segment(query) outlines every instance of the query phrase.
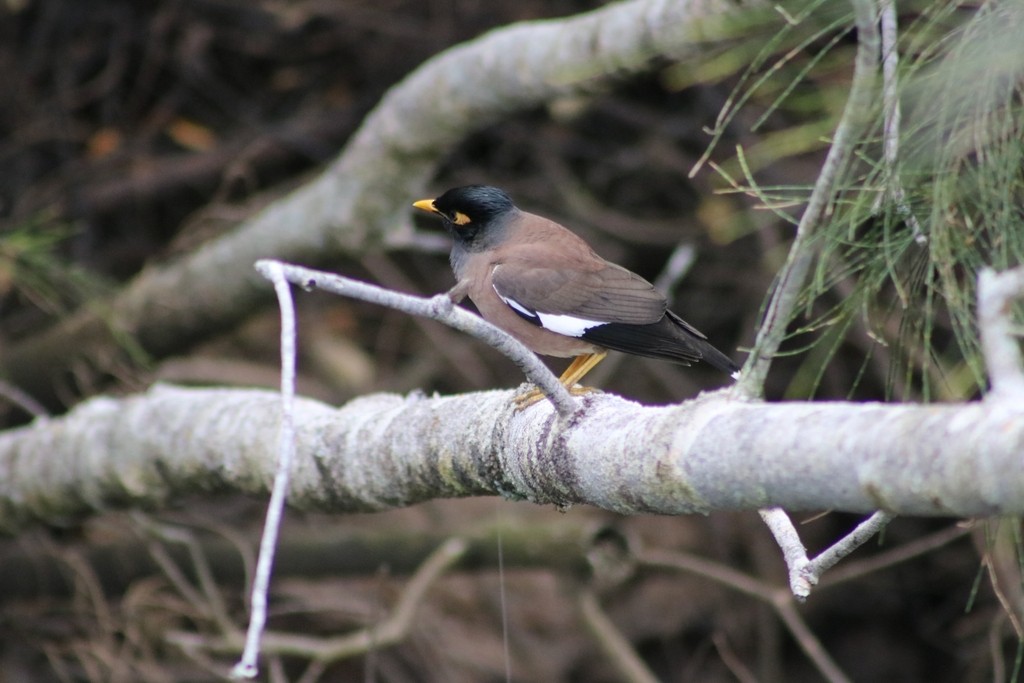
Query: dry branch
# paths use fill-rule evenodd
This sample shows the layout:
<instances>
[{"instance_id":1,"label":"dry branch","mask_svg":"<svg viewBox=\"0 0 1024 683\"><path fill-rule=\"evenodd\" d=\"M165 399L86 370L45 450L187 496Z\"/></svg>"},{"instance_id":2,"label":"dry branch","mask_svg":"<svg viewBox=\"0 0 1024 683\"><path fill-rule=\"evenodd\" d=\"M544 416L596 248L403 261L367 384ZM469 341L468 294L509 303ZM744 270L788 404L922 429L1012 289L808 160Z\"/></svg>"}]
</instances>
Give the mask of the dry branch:
<instances>
[{"instance_id":1,"label":"dry branch","mask_svg":"<svg viewBox=\"0 0 1024 683\"><path fill-rule=\"evenodd\" d=\"M582 413L563 423L547 402L517 414L511 390L443 397L370 395L338 409L307 399L296 400L297 455L288 500L294 506L341 512L383 510L436 498L493 495L557 505L588 503L623 513L681 514L722 509L820 509L966 517L1024 513L1024 408L1017 400L929 406L832 403L763 404L732 399L727 392L708 393L681 405L649 408L604 393L584 397ZM92 399L61 418L0 434L0 526L10 531L33 521L57 522L84 516L112 506L157 506L176 496L206 491L266 494L274 476L281 401L275 392L184 389L160 385L139 396Z\"/></svg>"}]
</instances>

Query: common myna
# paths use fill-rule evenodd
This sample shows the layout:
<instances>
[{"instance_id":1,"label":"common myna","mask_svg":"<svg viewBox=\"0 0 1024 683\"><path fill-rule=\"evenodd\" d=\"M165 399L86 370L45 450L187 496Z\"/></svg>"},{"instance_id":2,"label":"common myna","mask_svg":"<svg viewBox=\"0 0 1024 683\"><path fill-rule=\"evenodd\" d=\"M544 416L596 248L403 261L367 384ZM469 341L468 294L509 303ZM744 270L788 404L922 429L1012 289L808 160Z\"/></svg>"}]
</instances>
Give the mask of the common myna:
<instances>
[{"instance_id":1,"label":"common myna","mask_svg":"<svg viewBox=\"0 0 1024 683\"><path fill-rule=\"evenodd\" d=\"M451 189L436 198L417 201L415 207L438 215L455 241L449 259L458 283L449 293L456 303L468 295L484 318L512 335L537 354L575 358L559 379L569 390L605 357L608 349L689 365L701 360L735 377L739 368L733 361L709 343L707 337L667 308L666 298L645 279L598 256L582 239L558 223L519 209L505 192L492 186L472 185ZM522 407L538 399L539 394L518 401Z\"/></svg>"}]
</instances>

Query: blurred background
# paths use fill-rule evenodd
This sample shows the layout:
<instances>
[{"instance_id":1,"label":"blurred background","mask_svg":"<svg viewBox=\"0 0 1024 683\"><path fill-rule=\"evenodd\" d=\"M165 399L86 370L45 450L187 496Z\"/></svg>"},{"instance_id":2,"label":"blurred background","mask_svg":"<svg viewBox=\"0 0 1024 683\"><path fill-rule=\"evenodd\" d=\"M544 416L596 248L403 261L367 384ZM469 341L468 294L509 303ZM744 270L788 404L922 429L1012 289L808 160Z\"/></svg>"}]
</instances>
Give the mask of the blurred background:
<instances>
[{"instance_id":1,"label":"blurred background","mask_svg":"<svg viewBox=\"0 0 1024 683\"><path fill-rule=\"evenodd\" d=\"M331 160L388 88L436 52L510 22L571 15L605 4L578 0L491 3L474 0L159 0L143 4L109 0L5 0L0 18L0 350L25 344L76 310L98 305L148 265L170 262L223 233L310 179ZM267 681L621 681L578 612L580 591L596 591L609 616L659 678L669 681L823 680L795 637L764 601L730 590L711 577L653 569L629 558L639 547L699 555L784 591L786 568L757 515L717 513L705 518L623 518L597 510L558 511L495 500L442 501L385 514L329 518L290 512L276 590L270 627L312 636L342 633L380 621L429 550L449 534L478 535L474 561L434 586L402 643L317 668L300 655L274 658ZM655 59L646 75L622 79L591 95L557 100L476 132L450 151L424 197L470 182L501 186L526 210L546 215L579 232L601 255L663 285L678 312L741 363L845 103L857 42L846 3L816 2L761 8L719 30L700 59L681 64ZM868 125L856 164L847 171L819 246L822 258L765 392L769 399L968 400L986 386L972 329L973 273L979 263L1014 264L1020 256L1020 50L993 29L990 49L1005 58L995 74L971 36L992 27L973 3L900 2L901 47L908 77L904 174L910 206L928 231L926 241L905 213L882 202L881 122ZM0 545L0 681L219 680L232 656L188 649L168 633L216 634L216 623L175 577L174 566L198 583L199 565L161 530L184 529L215 565L226 611L241 625L245 619L243 558L251 555L264 501L202 497L149 518L111 513L78 527L38 530ZM1021 644L1001 603L996 586L1019 575L1020 524L959 526L944 520L899 519L850 561L863 572L816 594L799 610L826 650L852 680L991 681L1019 675ZM300 393L336 404L371 392L460 392L517 386L523 377L501 354L438 324L351 300L300 293ZM69 372L55 389L57 412L95 393L130 393L158 381L211 386L278 386L278 313L267 307L227 333L217 332L174 357L153 358L124 338L87 371ZM713 370L612 355L587 382L645 404L672 403L728 383ZM332 264L337 272L408 292L433 295L454 284L441 239L402 250L373 250ZM828 512L799 520L808 547L819 549L858 523L855 517ZM0 417L9 428L29 420L26 403L8 386ZM950 83L980 87L980 115ZM435 220L414 218L422 233L442 234ZM1006 125L968 130L962 120L980 120ZM996 19L1011 33L1020 12ZM509 545L498 575L498 536Z\"/></svg>"}]
</instances>

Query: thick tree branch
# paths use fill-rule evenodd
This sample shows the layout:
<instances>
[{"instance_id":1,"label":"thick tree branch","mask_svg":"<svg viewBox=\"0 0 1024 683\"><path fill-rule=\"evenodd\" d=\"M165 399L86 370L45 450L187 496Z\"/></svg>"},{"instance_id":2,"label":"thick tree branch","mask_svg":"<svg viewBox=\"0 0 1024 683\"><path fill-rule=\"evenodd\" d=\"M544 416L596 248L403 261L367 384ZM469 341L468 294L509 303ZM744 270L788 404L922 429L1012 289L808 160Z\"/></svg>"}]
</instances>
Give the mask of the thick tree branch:
<instances>
[{"instance_id":1,"label":"thick tree branch","mask_svg":"<svg viewBox=\"0 0 1024 683\"><path fill-rule=\"evenodd\" d=\"M0 373L36 397L52 398L54 378L63 377L74 364L93 364L116 348L120 335L131 335L142 350L154 357L163 357L214 333L231 327L269 300L269 292L250 267L259 258L274 258L311 265L327 263L345 254L358 254L380 243L402 244L410 235L409 202L419 194L440 160L462 137L504 116L568 94L593 91L613 79L648 70L651 59L658 56L682 57L700 47L706 20L742 10L723 0L633 0L562 20L525 22L491 32L432 58L390 90L336 159L317 179L237 227L234 231L177 261L145 269L111 301L91 304L47 331L7 350L0 360Z\"/></svg>"},{"instance_id":2,"label":"thick tree branch","mask_svg":"<svg viewBox=\"0 0 1024 683\"><path fill-rule=\"evenodd\" d=\"M1017 401L925 406L829 403L759 404L732 399L724 392L706 394L678 406L644 407L607 394L586 396L580 413L563 423L547 402L518 413L510 406L511 390L437 398L377 394L358 399L339 409L306 399L296 400L297 455L288 499L294 506L339 512L383 510L436 498L493 495L557 505L588 503L618 512L678 514L724 509L820 509L924 515L981 516L1024 513L1024 407ZM64 417L0 434L0 526L11 531L33 521L60 523L114 506L159 505L171 497L205 491L266 493L274 477L280 401L276 392L184 389L160 385L137 397L91 399Z\"/></svg>"}]
</instances>

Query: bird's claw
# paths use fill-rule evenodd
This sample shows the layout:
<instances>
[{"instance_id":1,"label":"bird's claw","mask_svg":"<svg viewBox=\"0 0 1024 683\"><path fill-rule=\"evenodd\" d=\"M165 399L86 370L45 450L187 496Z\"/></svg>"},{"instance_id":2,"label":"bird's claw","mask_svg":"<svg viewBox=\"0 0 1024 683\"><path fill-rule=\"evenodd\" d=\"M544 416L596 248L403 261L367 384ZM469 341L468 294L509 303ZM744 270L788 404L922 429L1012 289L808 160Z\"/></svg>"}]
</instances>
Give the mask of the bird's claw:
<instances>
[{"instance_id":1,"label":"bird's claw","mask_svg":"<svg viewBox=\"0 0 1024 683\"><path fill-rule=\"evenodd\" d=\"M538 388L535 387L513 397L512 401L515 405L516 412L520 412L528 408L546 398L546 394ZM601 391L594 387L589 387L578 385L566 388L572 396L581 396L595 392Z\"/></svg>"}]
</instances>

